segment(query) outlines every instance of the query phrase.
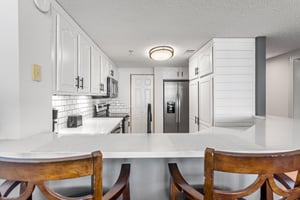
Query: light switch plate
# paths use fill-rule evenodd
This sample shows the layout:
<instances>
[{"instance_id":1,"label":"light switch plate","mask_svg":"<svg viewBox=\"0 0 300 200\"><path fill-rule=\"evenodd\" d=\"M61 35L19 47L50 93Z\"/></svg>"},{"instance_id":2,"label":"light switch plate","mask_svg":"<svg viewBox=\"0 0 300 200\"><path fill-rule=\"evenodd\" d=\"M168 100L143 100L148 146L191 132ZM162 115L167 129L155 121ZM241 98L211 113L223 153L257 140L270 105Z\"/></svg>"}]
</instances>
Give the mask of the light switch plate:
<instances>
[{"instance_id":1,"label":"light switch plate","mask_svg":"<svg viewBox=\"0 0 300 200\"><path fill-rule=\"evenodd\" d=\"M36 64L33 64L32 67L32 80L35 81L41 81L41 66Z\"/></svg>"}]
</instances>

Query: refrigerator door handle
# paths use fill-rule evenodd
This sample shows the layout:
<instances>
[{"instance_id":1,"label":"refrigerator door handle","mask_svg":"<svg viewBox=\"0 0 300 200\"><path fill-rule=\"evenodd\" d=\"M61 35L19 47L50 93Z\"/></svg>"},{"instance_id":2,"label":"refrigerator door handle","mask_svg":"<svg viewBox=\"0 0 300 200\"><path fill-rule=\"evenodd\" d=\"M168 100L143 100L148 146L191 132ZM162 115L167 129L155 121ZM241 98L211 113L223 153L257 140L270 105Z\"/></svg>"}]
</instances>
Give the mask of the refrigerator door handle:
<instances>
[{"instance_id":1,"label":"refrigerator door handle","mask_svg":"<svg viewBox=\"0 0 300 200\"><path fill-rule=\"evenodd\" d=\"M151 133L152 132L151 129L152 115L151 108L151 104L148 104L147 109L147 133Z\"/></svg>"},{"instance_id":2,"label":"refrigerator door handle","mask_svg":"<svg viewBox=\"0 0 300 200\"><path fill-rule=\"evenodd\" d=\"M178 103L178 94L177 93L176 98L175 102L176 100L175 104L176 102L175 116L175 122L178 123L178 114L179 110Z\"/></svg>"},{"instance_id":3,"label":"refrigerator door handle","mask_svg":"<svg viewBox=\"0 0 300 200\"><path fill-rule=\"evenodd\" d=\"M180 110L181 112L181 103L179 94L177 95L178 101L178 120L179 124L181 121L180 117L181 113Z\"/></svg>"}]
</instances>

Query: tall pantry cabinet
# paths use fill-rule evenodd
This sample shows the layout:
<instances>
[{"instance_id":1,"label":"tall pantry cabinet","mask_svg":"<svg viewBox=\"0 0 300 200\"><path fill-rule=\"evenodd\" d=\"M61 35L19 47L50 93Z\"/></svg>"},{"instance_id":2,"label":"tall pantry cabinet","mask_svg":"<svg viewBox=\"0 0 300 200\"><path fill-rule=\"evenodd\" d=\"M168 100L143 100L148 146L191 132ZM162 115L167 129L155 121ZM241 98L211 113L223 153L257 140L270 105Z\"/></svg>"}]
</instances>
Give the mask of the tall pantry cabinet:
<instances>
[{"instance_id":1,"label":"tall pantry cabinet","mask_svg":"<svg viewBox=\"0 0 300 200\"><path fill-rule=\"evenodd\" d=\"M250 126L253 122L255 107L254 95L255 95L255 38L215 38L206 44L189 59L190 98L190 132L195 132L213 126Z\"/></svg>"}]
</instances>

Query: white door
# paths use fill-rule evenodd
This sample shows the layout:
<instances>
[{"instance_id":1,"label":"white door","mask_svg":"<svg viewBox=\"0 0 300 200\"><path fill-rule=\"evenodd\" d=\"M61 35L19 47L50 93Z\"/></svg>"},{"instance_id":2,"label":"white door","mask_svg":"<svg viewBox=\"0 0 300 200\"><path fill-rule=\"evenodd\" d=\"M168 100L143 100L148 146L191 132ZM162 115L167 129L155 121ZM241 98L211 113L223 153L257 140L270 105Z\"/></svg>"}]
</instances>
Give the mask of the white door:
<instances>
[{"instance_id":1,"label":"white door","mask_svg":"<svg viewBox=\"0 0 300 200\"><path fill-rule=\"evenodd\" d=\"M78 88L77 71L77 34L74 30L72 26L63 18L57 15L57 82L56 87L57 85L56 91L61 92L76 93Z\"/></svg>"},{"instance_id":2,"label":"white door","mask_svg":"<svg viewBox=\"0 0 300 200\"><path fill-rule=\"evenodd\" d=\"M198 130L198 86L198 79L196 79L191 81L190 80L189 87L189 119L189 132L197 132Z\"/></svg>"},{"instance_id":3,"label":"white door","mask_svg":"<svg viewBox=\"0 0 300 200\"><path fill-rule=\"evenodd\" d=\"M84 94L90 93L90 78L91 60L91 48L89 44L85 38L81 36L80 38L79 36L79 52L80 56L79 57L79 65L78 70L79 80L80 80L78 92L81 93L86 93Z\"/></svg>"},{"instance_id":4,"label":"white door","mask_svg":"<svg viewBox=\"0 0 300 200\"><path fill-rule=\"evenodd\" d=\"M293 97L294 97L293 101L294 107L293 111L294 115L294 118L300 118L300 59L296 59L295 61L294 59L294 67L293 88Z\"/></svg>"},{"instance_id":5,"label":"white door","mask_svg":"<svg viewBox=\"0 0 300 200\"><path fill-rule=\"evenodd\" d=\"M151 129L153 133L153 125L154 121L153 109L154 111L153 104L153 75L131 75L131 132L134 133L147 133L147 110L148 104L152 104L151 105L152 118Z\"/></svg>"}]
</instances>

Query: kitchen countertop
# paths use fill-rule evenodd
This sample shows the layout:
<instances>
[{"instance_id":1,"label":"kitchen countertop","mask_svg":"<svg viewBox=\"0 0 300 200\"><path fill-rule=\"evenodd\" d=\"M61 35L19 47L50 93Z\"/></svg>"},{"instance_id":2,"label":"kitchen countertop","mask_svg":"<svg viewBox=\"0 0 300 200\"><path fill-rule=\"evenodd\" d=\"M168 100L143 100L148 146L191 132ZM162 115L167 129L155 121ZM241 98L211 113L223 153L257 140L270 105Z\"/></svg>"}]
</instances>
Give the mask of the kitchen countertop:
<instances>
[{"instance_id":1,"label":"kitchen countertop","mask_svg":"<svg viewBox=\"0 0 300 200\"><path fill-rule=\"evenodd\" d=\"M59 130L58 134L103 134L108 134L119 124L120 124L123 118L90 118L88 119L84 119L83 121L83 125L76 128L66 128Z\"/></svg>"},{"instance_id":2,"label":"kitchen countertop","mask_svg":"<svg viewBox=\"0 0 300 200\"><path fill-rule=\"evenodd\" d=\"M76 132L76 134L56 134L50 133L40 134L26 139L5 141L6 140L0 140L0 151L2 155L13 155L23 157L30 157L30 152L34 154L34 158L39 155L42 157L46 155L51 156L56 156L74 154L83 154L97 150L101 150L104 158L190 158L203 157L205 148L210 147L220 150L244 152L268 152L294 150L300 148L300 120L296 120L271 116L266 119L257 119L255 125L249 128L222 128L216 127L203 130L198 133L182 134L114 134L91 134Z\"/></svg>"}]
</instances>

